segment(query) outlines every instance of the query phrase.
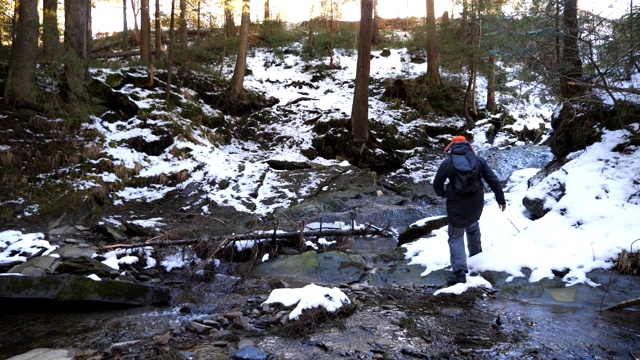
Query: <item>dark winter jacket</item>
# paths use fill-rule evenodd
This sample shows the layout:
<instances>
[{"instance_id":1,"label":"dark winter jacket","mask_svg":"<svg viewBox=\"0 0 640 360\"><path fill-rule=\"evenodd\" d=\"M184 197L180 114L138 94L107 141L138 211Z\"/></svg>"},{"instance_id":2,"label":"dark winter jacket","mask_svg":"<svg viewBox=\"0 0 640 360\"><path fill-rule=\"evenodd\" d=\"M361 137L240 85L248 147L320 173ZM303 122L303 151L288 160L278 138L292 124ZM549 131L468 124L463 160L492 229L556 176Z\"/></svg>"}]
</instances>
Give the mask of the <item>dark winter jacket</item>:
<instances>
[{"instance_id":1,"label":"dark winter jacket","mask_svg":"<svg viewBox=\"0 0 640 360\"><path fill-rule=\"evenodd\" d=\"M452 170L452 157L448 157L441 164L434 178L433 187L437 195L446 198L446 206L449 224L455 227L466 227L479 219L482 213L484 205L484 187L481 187L476 191L468 195L459 195L450 187ZM497 177L484 159L476 155L468 142L457 142L452 144L451 149L451 155L463 155L470 161L478 161L481 165L480 176L489 186L495 195L498 204L505 204L504 193ZM449 179L449 184L445 187L445 179Z\"/></svg>"}]
</instances>

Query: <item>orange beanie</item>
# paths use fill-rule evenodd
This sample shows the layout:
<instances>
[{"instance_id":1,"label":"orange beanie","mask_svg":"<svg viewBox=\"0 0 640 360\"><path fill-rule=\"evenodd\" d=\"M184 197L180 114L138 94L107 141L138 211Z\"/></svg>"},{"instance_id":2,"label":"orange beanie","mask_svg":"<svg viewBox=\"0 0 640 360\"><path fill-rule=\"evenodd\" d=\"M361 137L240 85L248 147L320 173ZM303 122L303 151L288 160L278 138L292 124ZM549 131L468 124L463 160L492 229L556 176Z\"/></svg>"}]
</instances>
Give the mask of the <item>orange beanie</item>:
<instances>
[{"instance_id":1,"label":"orange beanie","mask_svg":"<svg viewBox=\"0 0 640 360\"><path fill-rule=\"evenodd\" d=\"M450 143L445 147L445 152L449 150L453 144L453 143L460 142L467 142L467 140L465 136L457 135L459 136L454 136Z\"/></svg>"}]
</instances>

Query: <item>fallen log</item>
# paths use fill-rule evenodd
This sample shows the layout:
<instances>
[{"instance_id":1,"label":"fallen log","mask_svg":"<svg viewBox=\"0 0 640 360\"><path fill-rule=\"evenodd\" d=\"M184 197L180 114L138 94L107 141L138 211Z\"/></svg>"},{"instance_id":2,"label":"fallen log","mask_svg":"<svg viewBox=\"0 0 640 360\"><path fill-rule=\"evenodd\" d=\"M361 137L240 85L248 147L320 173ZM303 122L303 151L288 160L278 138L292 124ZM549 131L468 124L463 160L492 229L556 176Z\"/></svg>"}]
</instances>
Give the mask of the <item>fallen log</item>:
<instances>
[{"instance_id":1,"label":"fallen log","mask_svg":"<svg viewBox=\"0 0 640 360\"><path fill-rule=\"evenodd\" d=\"M304 240L305 237L327 237L350 236L356 236L379 235L389 237L393 235L386 229L381 229L371 225L365 227L358 229L325 229L305 231L293 231L289 232L281 231L262 231L248 234L230 235L220 238L225 246L233 245L235 241L253 241ZM158 240L163 236L158 236L141 243L125 244L115 244L99 247L98 251L118 249L123 249L138 248L150 246L155 247L164 247L196 244L204 240L198 239L166 240Z\"/></svg>"},{"instance_id":2,"label":"fallen log","mask_svg":"<svg viewBox=\"0 0 640 360\"><path fill-rule=\"evenodd\" d=\"M140 50L131 50L129 51L114 52L106 53L94 53L90 54L91 59L92 58L108 58L127 57L136 56L140 55ZM151 50L151 55L155 55L155 50Z\"/></svg>"}]
</instances>

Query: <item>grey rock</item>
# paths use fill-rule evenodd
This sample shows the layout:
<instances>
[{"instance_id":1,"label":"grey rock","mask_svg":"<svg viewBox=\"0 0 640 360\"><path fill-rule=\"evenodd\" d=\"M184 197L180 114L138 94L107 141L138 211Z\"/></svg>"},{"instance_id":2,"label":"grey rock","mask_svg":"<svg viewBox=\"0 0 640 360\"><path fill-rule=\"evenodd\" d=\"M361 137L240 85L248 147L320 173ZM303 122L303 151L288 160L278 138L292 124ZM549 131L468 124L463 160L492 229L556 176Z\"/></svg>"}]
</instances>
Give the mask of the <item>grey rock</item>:
<instances>
[{"instance_id":1,"label":"grey rock","mask_svg":"<svg viewBox=\"0 0 640 360\"><path fill-rule=\"evenodd\" d=\"M0 276L0 298L11 299L15 301L29 300L36 301L54 300L63 304L69 301L81 301L99 308L106 303L136 306L140 305L167 304L170 299L170 293L168 288L151 286L130 282L109 280L95 281L84 276L59 275L55 276L42 276L38 277L28 276Z\"/></svg>"},{"instance_id":2,"label":"grey rock","mask_svg":"<svg viewBox=\"0 0 640 360\"><path fill-rule=\"evenodd\" d=\"M228 312L224 313L224 317L232 320L236 318L244 316L242 315L244 314L240 311L230 311L232 312Z\"/></svg>"},{"instance_id":3,"label":"grey rock","mask_svg":"<svg viewBox=\"0 0 640 360\"><path fill-rule=\"evenodd\" d=\"M429 234L434 230L442 227L448 224L448 216L436 216L434 217L428 218L410 225L399 235L398 240L398 246L411 242L421 237L425 236Z\"/></svg>"},{"instance_id":4,"label":"grey rock","mask_svg":"<svg viewBox=\"0 0 640 360\"><path fill-rule=\"evenodd\" d=\"M232 356L233 359L242 360L267 360L269 355L268 353L264 351L253 346L245 346Z\"/></svg>"},{"instance_id":5,"label":"grey rock","mask_svg":"<svg viewBox=\"0 0 640 360\"><path fill-rule=\"evenodd\" d=\"M134 341L130 341L115 343L110 346L110 352L115 353L121 353L128 349L129 348L141 342L139 341L141 340L132 340Z\"/></svg>"},{"instance_id":6,"label":"grey rock","mask_svg":"<svg viewBox=\"0 0 640 360\"><path fill-rule=\"evenodd\" d=\"M89 247L77 245L64 245L57 249L52 253L57 254L62 258L70 258L85 257L90 258L97 252Z\"/></svg>"},{"instance_id":7,"label":"grey rock","mask_svg":"<svg viewBox=\"0 0 640 360\"><path fill-rule=\"evenodd\" d=\"M199 323L200 322L191 321L188 325L188 329L197 333L201 334L205 334L209 333L212 329L212 327Z\"/></svg>"},{"instance_id":8,"label":"grey rock","mask_svg":"<svg viewBox=\"0 0 640 360\"><path fill-rule=\"evenodd\" d=\"M48 231L49 235L57 236L67 234L73 234L77 231L74 227L66 225L52 229Z\"/></svg>"},{"instance_id":9,"label":"grey rock","mask_svg":"<svg viewBox=\"0 0 640 360\"><path fill-rule=\"evenodd\" d=\"M50 272L55 263L59 262L58 258L50 256L39 256L41 257L36 257L24 263L15 266L10 269L7 273L19 274L29 276L41 276L45 275Z\"/></svg>"},{"instance_id":10,"label":"grey rock","mask_svg":"<svg viewBox=\"0 0 640 360\"><path fill-rule=\"evenodd\" d=\"M37 348L22 354L11 357L6 360L69 360L75 358L75 350L63 349Z\"/></svg>"},{"instance_id":11,"label":"grey rock","mask_svg":"<svg viewBox=\"0 0 640 360\"><path fill-rule=\"evenodd\" d=\"M254 342L252 340L248 339L241 339L238 343L238 348L241 349L247 346L254 346Z\"/></svg>"}]
</instances>

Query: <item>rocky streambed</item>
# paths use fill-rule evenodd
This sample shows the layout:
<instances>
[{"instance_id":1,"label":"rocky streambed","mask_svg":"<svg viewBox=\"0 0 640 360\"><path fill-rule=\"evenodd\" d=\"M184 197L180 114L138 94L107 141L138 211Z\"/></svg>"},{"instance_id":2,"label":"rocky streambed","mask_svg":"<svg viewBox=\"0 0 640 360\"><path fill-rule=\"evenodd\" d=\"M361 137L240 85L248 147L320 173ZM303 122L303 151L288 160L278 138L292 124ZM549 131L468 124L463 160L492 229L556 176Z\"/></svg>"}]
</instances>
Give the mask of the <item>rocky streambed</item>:
<instances>
[{"instance_id":1,"label":"rocky streambed","mask_svg":"<svg viewBox=\"0 0 640 360\"><path fill-rule=\"evenodd\" d=\"M311 172L323 171L330 178L313 197L269 217L250 216L220 206L212 216L182 210L193 206L200 197L192 191L168 195L160 203L127 205L118 210L121 219L133 213L164 218L168 226L161 238L169 242L194 238L198 241L157 247L153 255L161 258L176 254L193 260L185 268L170 270L133 263L122 272L99 271L97 262L87 261L99 249L119 242L132 243L158 238L159 234L146 234L140 229L120 232L84 222L82 215L70 213L44 225L17 221L9 225L27 229L46 226L48 241L64 248L72 266L46 261L38 267L22 266L21 270L46 276L81 275L89 271L115 281L129 281L169 292L170 300L131 308L97 306L96 301L58 308L59 300L42 305L4 304L0 316L0 357L67 359L423 359L442 358L495 359L615 359L640 357L640 319L637 306L608 312L605 307L637 296L640 278L599 270L589 275L600 287L580 285L567 288L560 277L532 283L520 278L507 282L507 274L490 272L479 274L491 283L491 288L474 288L460 295L437 294L449 273L444 269L421 277L422 267L408 264L398 243L397 231L422 218L444 214L443 203L435 199L428 184L413 184L401 175L379 179L371 172L353 168L346 170L293 169L289 175L304 179ZM386 230L375 236L340 235L330 244L309 250L297 241L277 246L268 243L257 250L238 252L218 263L210 256L219 235L252 230L259 226L264 229L296 230L303 223L337 223L370 223ZM320 309L308 311L297 321L287 320L291 308L264 303L272 290L285 287L297 288L311 283L341 289L352 302L333 314ZM274 257L272 262L259 262L264 253ZM84 271L77 267L79 257L86 260Z\"/></svg>"}]
</instances>

